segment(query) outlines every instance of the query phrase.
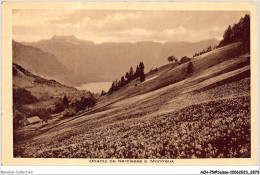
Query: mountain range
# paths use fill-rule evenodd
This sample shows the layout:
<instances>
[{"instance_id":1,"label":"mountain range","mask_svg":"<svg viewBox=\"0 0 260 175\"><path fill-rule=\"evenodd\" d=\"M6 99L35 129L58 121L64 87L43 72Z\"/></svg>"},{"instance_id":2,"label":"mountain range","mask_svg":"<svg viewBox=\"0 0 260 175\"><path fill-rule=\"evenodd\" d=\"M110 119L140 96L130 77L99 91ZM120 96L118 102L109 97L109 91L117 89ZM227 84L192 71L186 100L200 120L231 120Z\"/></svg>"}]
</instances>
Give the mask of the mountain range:
<instances>
[{"instance_id":1,"label":"mountain range","mask_svg":"<svg viewBox=\"0 0 260 175\"><path fill-rule=\"evenodd\" d=\"M158 67L167 63L167 58L172 55L173 55L179 59L184 56L188 56L191 57L194 53L199 52L205 49L209 46L214 46L218 44L220 40L214 39L205 40L198 42L169 42L163 43L147 41L133 43L129 42L120 43L110 42L98 44L93 42L79 39L73 36L53 36L51 39L43 40L37 42L27 43L23 42L22 44L25 45L40 49L48 55L54 55L53 60L60 62L60 64L56 63L56 70L61 69L53 78L70 85L78 85L91 82L113 81L113 80L118 79L123 75L133 66L134 70L136 65L138 65L140 61L144 62L145 68L145 72L148 72L150 69ZM65 78L58 76L60 73L67 76ZM38 63L45 62L42 58ZM52 71L51 66L50 68L45 71ZM69 71L65 73L67 69Z\"/></svg>"}]
</instances>

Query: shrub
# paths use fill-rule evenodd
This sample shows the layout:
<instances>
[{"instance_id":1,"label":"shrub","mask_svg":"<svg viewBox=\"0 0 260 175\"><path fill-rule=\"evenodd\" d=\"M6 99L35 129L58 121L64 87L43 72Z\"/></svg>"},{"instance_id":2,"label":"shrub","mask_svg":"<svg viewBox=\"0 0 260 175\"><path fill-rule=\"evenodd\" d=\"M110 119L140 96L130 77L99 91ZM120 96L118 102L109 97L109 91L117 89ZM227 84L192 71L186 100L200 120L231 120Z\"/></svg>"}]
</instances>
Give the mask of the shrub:
<instances>
[{"instance_id":1,"label":"shrub","mask_svg":"<svg viewBox=\"0 0 260 175\"><path fill-rule=\"evenodd\" d=\"M70 110L66 111L64 115L63 114L63 118L68 118L76 115L75 110L74 112L71 108Z\"/></svg>"}]
</instances>

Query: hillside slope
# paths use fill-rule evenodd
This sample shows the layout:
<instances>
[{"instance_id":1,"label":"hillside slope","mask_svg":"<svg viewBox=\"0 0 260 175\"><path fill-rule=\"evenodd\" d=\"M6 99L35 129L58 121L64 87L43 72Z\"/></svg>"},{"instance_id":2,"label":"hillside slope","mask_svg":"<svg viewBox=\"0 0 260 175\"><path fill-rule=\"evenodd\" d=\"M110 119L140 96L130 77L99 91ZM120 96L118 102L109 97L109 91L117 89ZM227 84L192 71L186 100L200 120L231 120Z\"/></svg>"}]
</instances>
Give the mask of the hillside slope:
<instances>
[{"instance_id":1,"label":"hillside slope","mask_svg":"<svg viewBox=\"0 0 260 175\"><path fill-rule=\"evenodd\" d=\"M20 110L22 106L22 108L25 113L27 113L31 110L41 108L43 109L54 108L56 103L58 102L66 95L71 102L74 99L79 98L83 95L89 95L89 91L80 91L75 88L64 85L54 80L48 80L39 76L33 74L28 71L19 65L13 63L13 83L14 109L16 110Z\"/></svg>"},{"instance_id":2,"label":"hillside slope","mask_svg":"<svg viewBox=\"0 0 260 175\"><path fill-rule=\"evenodd\" d=\"M146 81L141 83L135 79L122 89L110 95L102 96L94 108L81 115L73 117L69 122L61 124L47 130L41 129L38 133L16 145L14 149L15 156L28 157L63 157L86 158L148 158L153 159L158 158L162 159L175 158L229 158L250 157L250 85L250 53L240 53L241 43L235 43L191 59L194 69L192 73L187 74L188 62L174 67L170 64L160 67L157 72L146 74Z\"/></svg>"},{"instance_id":3,"label":"hillside slope","mask_svg":"<svg viewBox=\"0 0 260 175\"><path fill-rule=\"evenodd\" d=\"M105 81L103 82L112 81L119 78L132 66L138 65L140 61L145 62L145 70L148 71L152 68L160 66L167 63L167 59L170 55L174 55L180 59L183 56L191 56L195 53L207 48L210 45L214 46L218 44L219 40L213 39L192 43L186 42L169 42L165 43L151 42L123 43L105 43L97 44L88 41L80 40L72 36L55 36L49 40L42 40L38 42L30 43L25 43L27 44L41 49L47 52L54 54L58 60L70 69L75 72L74 82L81 84L88 82Z\"/></svg>"},{"instance_id":4,"label":"hillside slope","mask_svg":"<svg viewBox=\"0 0 260 175\"><path fill-rule=\"evenodd\" d=\"M15 41L12 42L13 52L13 63L17 64L36 75L47 78L48 79L55 79L62 82L66 81L66 78L72 74L73 73L70 69L66 68L63 64L59 62L53 54L46 52L42 51L41 49L30 46L27 46L22 44Z\"/></svg>"}]
</instances>

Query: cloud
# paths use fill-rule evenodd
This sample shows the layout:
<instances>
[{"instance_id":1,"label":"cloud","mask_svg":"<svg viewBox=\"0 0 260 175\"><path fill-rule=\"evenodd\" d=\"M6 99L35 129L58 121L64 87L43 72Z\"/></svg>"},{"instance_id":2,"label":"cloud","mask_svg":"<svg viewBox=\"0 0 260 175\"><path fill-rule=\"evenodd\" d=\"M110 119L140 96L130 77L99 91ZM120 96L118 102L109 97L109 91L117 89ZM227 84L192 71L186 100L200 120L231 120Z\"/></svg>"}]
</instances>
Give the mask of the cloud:
<instances>
[{"instance_id":1,"label":"cloud","mask_svg":"<svg viewBox=\"0 0 260 175\"><path fill-rule=\"evenodd\" d=\"M73 35L81 39L91 40L97 43L104 42L121 42L152 41L159 41L163 42L172 41L198 41L203 39L216 38L221 38L228 25L238 22L240 18L246 14L246 12L221 12L189 11L156 11L112 10L13 10L13 38L22 41L37 41L37 40L50 38L54 35Z\"/></svg>"},{"instance_id":2,"label":"cloud","mask_svg":"<svg viewBox=\"0 0 260 175\"><path fill-rule=\"evenodd\" d=\"M180 26L176 29L167 29L162 32L164 33L168 36L179 34L183 34L187 33L187 30L182 26Z\"/></svg>"}]
</instances>

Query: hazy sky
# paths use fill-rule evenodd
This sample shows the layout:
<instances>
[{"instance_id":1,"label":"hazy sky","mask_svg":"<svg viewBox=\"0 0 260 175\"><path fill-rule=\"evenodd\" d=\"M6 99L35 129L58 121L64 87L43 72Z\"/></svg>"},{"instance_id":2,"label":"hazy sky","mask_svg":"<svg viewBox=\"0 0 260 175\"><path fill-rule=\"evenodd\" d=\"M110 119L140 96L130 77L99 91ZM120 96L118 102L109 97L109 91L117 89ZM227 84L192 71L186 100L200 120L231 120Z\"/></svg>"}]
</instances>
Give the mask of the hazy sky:
<instances>
[{"instance_id":1,"label":"hazy sky","mask_svg":"<svg viewBox=\"0 0 260 175\"><path fill-rule=\"evenodd\" d=\"M188 41L193 42L211 38L216 38L221 39L223 35L224 30L231 24L237 23L240 18L244 16L247 12L213 12L191 11L134 11L116 10L112 11L106 10L13 10L13 39L19 41L38 41L42 39L48 39L55 35L73 35L77 38L92 41L96 43L107 42L126 42L149 41L158 41L162 42L173 41Z\"/></svg>"}]
</instances>

